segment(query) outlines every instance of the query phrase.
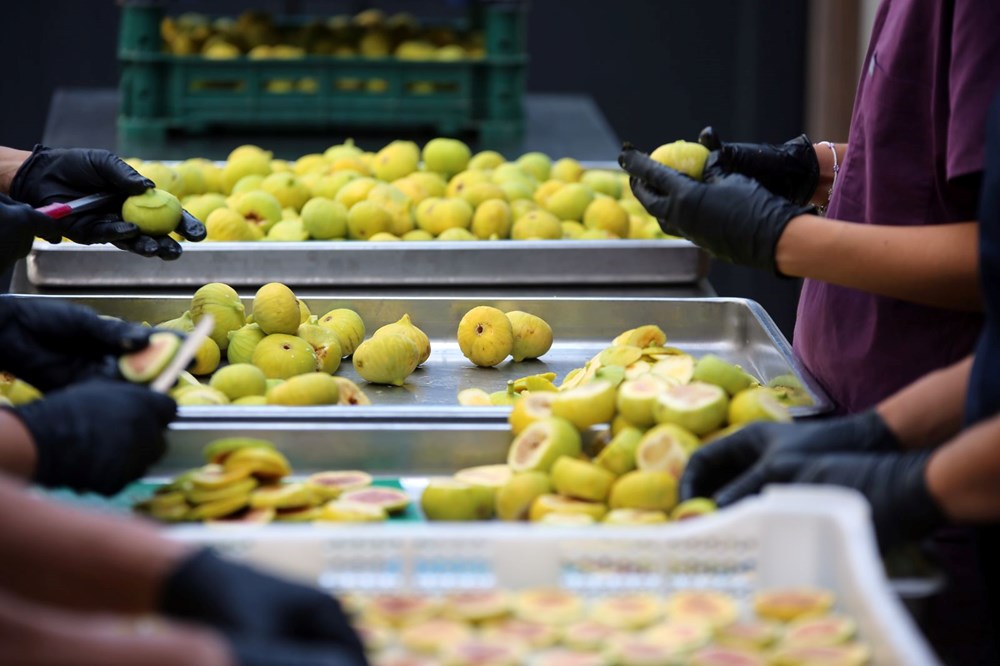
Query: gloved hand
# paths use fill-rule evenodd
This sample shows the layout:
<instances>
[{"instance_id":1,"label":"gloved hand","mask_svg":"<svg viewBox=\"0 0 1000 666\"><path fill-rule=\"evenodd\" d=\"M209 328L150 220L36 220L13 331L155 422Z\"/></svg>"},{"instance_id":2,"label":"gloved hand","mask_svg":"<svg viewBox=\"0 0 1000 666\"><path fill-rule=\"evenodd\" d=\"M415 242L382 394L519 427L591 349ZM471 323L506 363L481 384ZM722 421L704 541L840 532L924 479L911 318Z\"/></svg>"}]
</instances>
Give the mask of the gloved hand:
<instances>
[{"instance_id":1,"label":"gloved hand","mask_svg":"<svg viewBox=\"0 0 1000 666\"><path fill-rule=\"evenodd\" d=\"M103 319L88 308L56 300L2 296L0 300L0 368L46 392L65 387L76 382L100 376L110 378L116 376L117 370L112 358L147 346L151 328L115 319Z\"/></svg>"},{"instance_id":2,"label":"gloved hand","mask_svg":"<svg viewBox=\"0 0 1000 666\"><path fill-rule=\"evenodd\" d=\"M367 662L364 656L342 646L330 644L315 644L311 642L295 642L283 640L263 639L248 637L232 637L229 642L237 666L366 666Z\"/></svg>"},{"instance_id":3,"label":"gloved hand","mask_svg":"<svg viewBox=\"0 0 1000 666\"><path fill-rule=\"evenodd\" d=\"M899 451L899 441L874 409L856 415L808 423L787 424L762 422L751 424L726 437L710 443L696 451L688 461L680 484L679 493L681 501L696 497L714 497L720 506L728 505L748 495L759 492L767 483L787 482L807 464L822 455L836 453L878 453Z\"/></svg>"},{"instance_id":4,"label":"gloved hand","mask_svg":"<svg viewBox=\"0 0 1000 666\"><path fill-rule=\"evenodd\" d=\"M79 491L91 491L107 495L116 494L130 482L140 478L149 466L161 457L165 450L163 431L176 413L176 403L169 397L126 382L91 381L47 394L43 399L11 409L31 434L35 444L37 459L34 481L47 487L67 487Z\"/></svg>"},{"instance_id":5,"label":"gloved hand","mask_svg":"<svg viewBox=\"0 0 1000 666\"><path fill-rule=\"evenodd\" d=\"M137 226L121 219L121 206L126 197L142 193L154 183L141 175L115 155L105 150L87 149L53 149L37 145L12 180L10 193L13 198L37 208L52 203L69 201L89 195L106 192L121 193L121 198L102 208L73 215L57 220L46 217L46 222L37 226L35 234L57 244L63 236L81 244L112 243L118 247L145 256L157 256L168 260L178 258L182 252L180 244L167 236L153 237L140 233ZM206 237L205 226L185 211L176 231L188 240L199 241Z\"/></svg>"},{"instance_id":6,"label":"gloved hand","mask_svg":"<svg viewBox=\"0 0 1000 666\"><path fill-rule=\"evenodd\" d=\"M908 453L835 453L808 459L800 458L796 464L784 466L783 479L772 479L768 481L802 484L822 484L837 485L855 489L864 494L871 506L872 518L880 547L884 551L905 541L921 538L946 522L946 517L928 490L926 483L926 468L933 451L923 451Z\"/></svg>"},{"instance_id":7,"label":"gloved hand","mask_svg":"<svg viewBox=\"0 0 1000 666\"><path fill-rule=\"evenodd\" d=\"M723 143L712 127L705 127L697 140L711 151L705 166L705 173L717 176L733 173L739 173L758 181L771 192L800 205L807 205L815 194L819 178L819 164L812 143L805 134L780 145L745 143Z\"/></svg>"},{"instance_id":8,"label":"gloved hand","mask_svg":"<svg viewBox=\"0 0 1000 666\"><path fill-rule=\"evenodd\" d=\"M40 225L48 224L50 220L44 214L36 212L31 206L16 201L5 195L0 194L0 274L20 259L29 254L36 231Z\"/></svg>"},{"instance_id":9,"label":"gloved hand","mask_svg":"<svg viewBox=\"0 0 1000 666\"><path fill-rule=\"evenodd\" d=\"M225 560L206 549L196 552L181 563L166 579L161 592L160 611L166 616L211 625L227 634L259 639L306 643L317 648L325 646L342 648L344 655L364 663L363 647L337 601L331 596L314 589L264 574L246 566Z\"/></svg>"},{"instance_id":10,"label":"gloved hand","mask_svg":"<svg viewBox=\"0 0 1000 666\"><path fill-rule=\"evenodd\" d=\"M800 206L770 192L758 182L740 174L706 174L705 182L701 183L655 161L626 143L617 161L632 177L630 181L635 198L657 219L665 233L686 238L720 259L757 268L779 274L774 258L778 240L793 217L815 211L811 206Z\"/></svg>"}]
</instances>

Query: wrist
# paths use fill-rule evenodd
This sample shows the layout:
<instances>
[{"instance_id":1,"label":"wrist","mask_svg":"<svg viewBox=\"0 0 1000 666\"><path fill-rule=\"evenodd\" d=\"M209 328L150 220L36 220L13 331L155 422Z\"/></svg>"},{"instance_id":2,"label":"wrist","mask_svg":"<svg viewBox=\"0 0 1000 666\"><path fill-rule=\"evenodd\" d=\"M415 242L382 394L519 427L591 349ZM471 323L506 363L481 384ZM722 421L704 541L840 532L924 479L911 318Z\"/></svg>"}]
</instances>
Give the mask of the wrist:
<instances>
[{"instance_id":1,"label":"wrist","mask_svg":"<svg viewBox=\"0 0 1000 666\"><path fill-rule=\"evenodd\" d=\"M37 465L37 454L35 441L30 431L14 410L10 409L0 409L0 466L0 470L12 476L27 480L33 478Z\"/></svg>"},{"instance_id":2,"label":"wrist","mask_svg":"<svg viewBox=\"0 0 1000 666\"><path fill-rule=\"evenodd\" d=\"M15 175L27 159L31 154L31 152L9 148L0 148L0 193L8 194Z\"/></svg>"},{"instance_id":3,"label":"wrist","mask_svg":"<svg viewBox=\"0 0 1000 666\"><path fill-rule=\"evenodd\" d=\"M817 186L810 202L824 210L832 198L832 192L842 164L842 149L840 145L827 141L822 141L812 145L819 168L819 176Z\"/></svg>"},{"instance_id":4,"label":"wrist","mask_svg":"<svg viewBox=\"0 0 1000 666\"><path fill-rule=\"evenodd\" d=\"M775 247L775 266L781 274L791 277L807 277L813 249L817 248L822 249L823 239L821 223L823 219L811 214L796 215L790 220L781 234Z\"/></svg>"},{"instance_id":5,"label":"wrist","mask_svg":"<svg viewBox=\"0 0 1000 666\"><path fill-rule=\"evenodd\" d=\"M873 408L866 411L849 417L856 425L857 429L856 436L858 440L863 442L863 448L868 451L879 453L884 452L900 452L901 444L896 434L882 416L878 410Z\"/></svg>"}]
</instances>

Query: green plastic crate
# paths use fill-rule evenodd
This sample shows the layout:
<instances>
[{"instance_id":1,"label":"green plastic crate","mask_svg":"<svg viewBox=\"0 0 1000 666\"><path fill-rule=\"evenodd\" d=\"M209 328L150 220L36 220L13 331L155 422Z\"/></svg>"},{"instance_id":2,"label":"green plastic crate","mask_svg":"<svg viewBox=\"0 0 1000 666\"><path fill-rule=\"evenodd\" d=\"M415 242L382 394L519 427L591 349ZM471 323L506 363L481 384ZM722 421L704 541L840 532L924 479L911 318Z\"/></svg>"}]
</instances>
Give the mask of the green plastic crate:
<instances>
[{"instance_id":1,"label":"green plastic crate","mask_svg":"<svg viewBox=\"0 0 1000 666\"><path fill-rule=\"evenodd\" d=\"M119 41L121 107L117 124L122 141L162 140L171 130L200 135L219 127L247 130L371 128L383 130L427 128L445 136L474 131L485 145L519 139L524 129L523 99L526 81L526 3L471 0L468 4L468 24L483 31L487 54L484 58L449 61L401 60L394 58L308 56L291 60L238 58L219 60L163 53L159 24L167 12L164 3L124 2Z\"/></svg>"}]
</instances>

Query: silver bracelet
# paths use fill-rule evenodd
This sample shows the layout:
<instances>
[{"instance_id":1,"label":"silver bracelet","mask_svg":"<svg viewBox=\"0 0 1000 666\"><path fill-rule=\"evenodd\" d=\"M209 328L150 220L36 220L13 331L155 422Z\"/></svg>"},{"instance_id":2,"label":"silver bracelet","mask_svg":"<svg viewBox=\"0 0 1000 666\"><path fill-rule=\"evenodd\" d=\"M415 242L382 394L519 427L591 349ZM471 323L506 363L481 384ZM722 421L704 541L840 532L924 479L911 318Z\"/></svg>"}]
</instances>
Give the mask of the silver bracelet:
<instances>
[{"instance_id":1,"label":"silver bracelet","mask_svg":"<svg viewBox=\"0 0 1000 666\"><path fill-rule=\"evenodd\" d=\"M821 141L818 145L823 145L829 148L833 157L833 179L828 194L828 199L826 205L822 207L824 211L829 205L832 198L833 189L836 183L840 168L835 144L829 141Z\"/></svg>"}]
</instances>

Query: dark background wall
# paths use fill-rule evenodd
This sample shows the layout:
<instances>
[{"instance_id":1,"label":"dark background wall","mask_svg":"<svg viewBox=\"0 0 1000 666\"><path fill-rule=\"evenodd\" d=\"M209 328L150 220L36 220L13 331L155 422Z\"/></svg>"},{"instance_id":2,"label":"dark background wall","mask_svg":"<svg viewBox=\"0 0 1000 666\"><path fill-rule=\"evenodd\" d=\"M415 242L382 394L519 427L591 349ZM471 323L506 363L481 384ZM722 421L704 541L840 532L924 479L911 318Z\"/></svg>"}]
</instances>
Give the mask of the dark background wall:
<instances>
[{"instance_id":1,"label":"dark background wall","mask_svg":"<svg viewBox=\"0 0 1000 666\"><path fill-rule=\"evenodd\" d=\"M609 1L533 0L529 20L530 91L591 93L619 137L649 149L676 138L694 138L703 125L713 124L725 139L781 141L803 131L806 3L796 0L623 0ZM39 2L3 2L4 34L0 51L7 66L0 82L0 145L28 147L42 137L50 96L57 86L115 86L117 82L116 47L119 7L110 0L41 0ZM710 277L719 294L758 299L790 337L799 283L715 262ZM405 8L418 14L421 8L441 6L430 0L367 3L363 2L183 1L173 3L181 10L236 12L245 7L335 12L374 4L388 9ZM461 1L444 2L459 11Z\"/></svg>"}]
</instances>

